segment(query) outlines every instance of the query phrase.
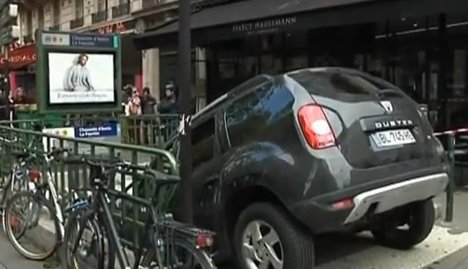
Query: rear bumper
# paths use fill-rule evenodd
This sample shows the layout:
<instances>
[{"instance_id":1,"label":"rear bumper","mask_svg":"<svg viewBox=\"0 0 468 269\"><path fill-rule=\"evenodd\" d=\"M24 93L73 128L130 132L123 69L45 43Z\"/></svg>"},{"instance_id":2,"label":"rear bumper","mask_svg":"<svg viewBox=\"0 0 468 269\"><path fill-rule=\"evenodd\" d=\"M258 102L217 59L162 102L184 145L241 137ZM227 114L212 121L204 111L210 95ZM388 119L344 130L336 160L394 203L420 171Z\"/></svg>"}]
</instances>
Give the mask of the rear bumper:
<instances>
[{"instance_id":1,"label":"rear bumper","mask_svg":"<svg viewBox=\"0 0 468 269\"><path fill-rule=\"evenodd\" d=\"M364 192L354 197L354 207L344 222L344 224L349 224L359 220L364 217L369 210L371 206L375 206L374 214L382 213L403 205L417 201L425 200L441 193L446 188L448 181L448 175L445 173L440 173L413 179Z\"/></svg>"},{"instance_id":2,"label":"rear bumper","mask_svg":"<svg viewBox=\"0 0 468 269\"><path fill-rule=\"evenodd\" d=\"M351 191L347 190L343 190L341 194L335 193L328 196L323 196L319 199L314 199L298 203L288 208L292 214L301 222L308 227L315 233L321 233L340 230L364 218L372 206L374 213L382 213L390 210L413 202L425 200L436 196L445 190L448 180L448 175L444 171L422 176L414 177L394 183L382 185L377 187ZM354 207L350 209L337 211L332 209L330 205L334 202L348 197L353 197Z\"/></svg>"}]
</instances>

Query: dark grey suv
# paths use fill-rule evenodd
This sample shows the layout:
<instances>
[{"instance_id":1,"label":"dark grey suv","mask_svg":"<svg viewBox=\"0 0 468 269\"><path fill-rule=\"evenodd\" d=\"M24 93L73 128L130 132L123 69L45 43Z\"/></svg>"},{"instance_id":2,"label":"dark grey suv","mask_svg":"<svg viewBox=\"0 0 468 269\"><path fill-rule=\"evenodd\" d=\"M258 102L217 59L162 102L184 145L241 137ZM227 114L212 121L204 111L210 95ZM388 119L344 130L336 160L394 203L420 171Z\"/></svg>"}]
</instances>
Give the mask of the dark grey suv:
<instances>
[{"instance_id":1,"label":"dark grey suv","mask_svg":"<svg viewBox=\"0 0 468 269\"><path fill-rule=\"evenodd\" d=\"M387 82L355 70L335 68L316 68L300 70L275 76L258 76L240 85L208 106L194 117L193 128L194 171L193 175L195 223L218 232L220 257L235 257L241 269L263 268L310 269L314 263L314 236L327 232L345 230L353 232L370 230L379 243L404 250L423 241L430 233L434 224L434 210L432 198L443 191L448 181L443 162L443 148L435 137L429 124L418 109L418 105L400 90ZM170 146L176 151L179 143L173 142Z\"/></svg>"}]
</instances>

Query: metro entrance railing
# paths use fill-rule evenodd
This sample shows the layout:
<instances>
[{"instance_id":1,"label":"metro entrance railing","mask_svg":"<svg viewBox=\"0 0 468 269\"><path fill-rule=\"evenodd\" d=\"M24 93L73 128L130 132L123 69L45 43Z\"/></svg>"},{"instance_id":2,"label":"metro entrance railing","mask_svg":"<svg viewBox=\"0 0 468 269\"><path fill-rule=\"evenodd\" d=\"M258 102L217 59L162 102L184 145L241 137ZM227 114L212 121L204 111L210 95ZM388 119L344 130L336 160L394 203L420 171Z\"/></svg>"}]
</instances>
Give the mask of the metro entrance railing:
<instances>
[{"instance_id":1,"label":"metro entrance railing","mask_svg":"<svg viewBox=\"0 0 468 269\"><path fill-rule=\"evenodd\" d=\"M47 152L51 150L52 145L68 149L71 155L79 155L94 156L100 159L121 159L143 168L148 166L161 172L161 176L178 176L178 162L170 152L155 148L117 143L94 141L65 137L43 133L38 130L14 128L10 127L12 125L20 127L30 127L35 122L27 121L12 122L0 122L0 129L0 156L0 175L4 181L15 161L12 153L17 151L42 152ZM110 205L114 212L116 223L120 223L125 244L130 249L140 244L145 214L143 210L130 201L125 201L115 197L110 199ZM155 178L146 176L136 168L131 171L119 171L115 177L109 179L109 189L115 192L124 192L138 199L149 200L155 188ZM63 197L69 197L68 192L90 188L89 175L90 171L86 165L71 165L58 161L52 165L52 175L56 183L59 193ZM159 192L158 207L161 212L172 212L178 185L165 187ZM45 166L41 163L35 164L40 171L41 167L44 173Z\"/></svg>"}]
</instances>

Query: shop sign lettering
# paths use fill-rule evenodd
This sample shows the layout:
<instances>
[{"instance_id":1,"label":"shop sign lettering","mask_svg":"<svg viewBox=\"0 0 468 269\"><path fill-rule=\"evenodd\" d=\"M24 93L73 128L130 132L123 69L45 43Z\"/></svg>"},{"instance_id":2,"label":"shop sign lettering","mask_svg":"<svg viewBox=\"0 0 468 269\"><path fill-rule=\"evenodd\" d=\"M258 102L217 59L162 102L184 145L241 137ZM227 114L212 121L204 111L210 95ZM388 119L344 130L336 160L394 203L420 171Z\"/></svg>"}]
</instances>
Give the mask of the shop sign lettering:
<instances>
[{"instance_id":1,"label":"shop sign lettering","mask_svg":"<svg viewBox=\"0 0 468 269\"><path fill-rule=\"evenodd\" d=\"M123 32L127 30L125 25L123 22L120 22L116 23L105 26L99 28L98 31L100 34L104 34L119 33Z\"/></svg>"},{"instance_id":2,"label":"shop sign lettering","mask_svg":"<svg viewBox=\"0 0 468 269\"><path fill-rule=\"evenodd\" d=\"M23 54L14 55L10 55L9 58L9 62L14 64L18 64L31 62L35 62L37 57L36 53L31 54L29 53L21 53ZM6 59L3 57L1 58L0 59L0 64L4 64L6 63Z\"/></svg>"},{"instance_id":3,"label":"shop sign lettering","mask_svg":"<svg viewBox=\"0 0 468 269\"><path fill-rule=\"evenodd\" d=\"M23 46L14 49L9 52L8 62L9 62L11 68L13 69L22 66L34 63L36 61L37 57L36 49L34 44ZM4 65L7 61L4 55L2 55L4 54L0 55L0 68L4 68Z\"/></svg>"},{"instance_id":4,"label":"shop sign lettering","mask_svg":"<svg viewBox=\"0 0 468 269\"><path fill-rule=\"evenodd\" d=\"M289 16L287 17L283 17L268 19L233 25L232 30L235 33L241 33L254 34L272 32L279 30L281 28L289 26L296 24L297 20L297 16Z\"/></svg>"}]
</instances>

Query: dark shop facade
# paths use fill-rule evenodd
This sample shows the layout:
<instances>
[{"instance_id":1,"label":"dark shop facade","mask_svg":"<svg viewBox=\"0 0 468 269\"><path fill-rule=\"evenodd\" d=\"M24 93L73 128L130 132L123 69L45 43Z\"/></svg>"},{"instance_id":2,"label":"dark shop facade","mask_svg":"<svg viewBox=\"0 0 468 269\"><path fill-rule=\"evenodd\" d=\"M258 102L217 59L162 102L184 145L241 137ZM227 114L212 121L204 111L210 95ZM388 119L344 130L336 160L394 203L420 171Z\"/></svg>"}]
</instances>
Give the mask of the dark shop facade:
<instances>
[{"instance_id":1,"label":"dark shop facade","mask_svg":"<svg viewBox=\"0 0 468 269\"><path fill-rule=\"evenodd\" d=\"M195 11L191 18L192 27L194 95L201 104L206 104L238 84L257 74L275 74L308 67L337 66L356 68L388 80L401 88L419 103L428 105L430 120L437 131L468 125L468 0L322 0L297 1L287 0L249 0L244 1L229 1ZM137 36L134 41L138 49L144 50L158 47L160 53L160 70L161 85L165 79L176 78L177 20Z\"/></svg>"}]
</instances>

